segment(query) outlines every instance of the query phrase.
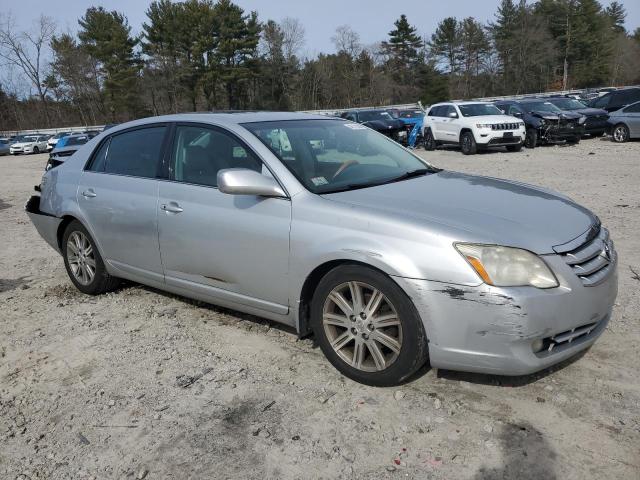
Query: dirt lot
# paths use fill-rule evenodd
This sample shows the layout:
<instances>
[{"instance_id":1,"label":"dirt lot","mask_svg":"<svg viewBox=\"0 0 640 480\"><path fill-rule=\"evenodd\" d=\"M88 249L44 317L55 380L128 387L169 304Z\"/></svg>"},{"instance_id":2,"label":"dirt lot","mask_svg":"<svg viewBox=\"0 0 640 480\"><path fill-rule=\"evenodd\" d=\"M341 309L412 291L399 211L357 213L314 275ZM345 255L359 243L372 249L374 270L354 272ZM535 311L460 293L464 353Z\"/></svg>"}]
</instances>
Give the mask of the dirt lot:
<instances>
[{"instance_id":1,"label":"dirt lot","mask_svg":"<svg viewBox=\"0 0 640 480\"><path fill-rule=\"evenodd\" d=\"M40 239L22 209L42 172L46 156L0 157L0 454L0 479L202 478L443 478L640 479L640 282L640 257L640 143L617 145L593 138L573 147L546 147L519 153L488 153L466 158L455 150L428 153L429 161L444 168L520 180L559 190L595 211L611 230L620 255L620 291L613 319L600 341L580 358L534 376L511 378L428 370L413 382L394 389L368 388L345 379L330 366L312 340L299 341L292 331L256 318L194 302L133 284L100 298L78 294L67 278L61 258Z\"/></svg>"}]
</instances>

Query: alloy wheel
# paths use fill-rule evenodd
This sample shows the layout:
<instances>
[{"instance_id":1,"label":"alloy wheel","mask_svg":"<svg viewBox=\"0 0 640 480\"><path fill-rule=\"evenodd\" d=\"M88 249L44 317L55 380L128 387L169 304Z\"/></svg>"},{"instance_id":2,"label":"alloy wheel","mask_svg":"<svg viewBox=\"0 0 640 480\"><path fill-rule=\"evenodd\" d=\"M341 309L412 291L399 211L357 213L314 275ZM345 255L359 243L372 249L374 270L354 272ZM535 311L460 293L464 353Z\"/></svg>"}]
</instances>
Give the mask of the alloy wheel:
<instances>
[{"instance_id":1,"label":"alloy wheel","mask_svg":"<svg viewBox=\"0 0 640 480\"><path fill-rule=\"evenodd\" d=\"M339 285L333 289L325 300L322 318L324 331L333 350L350 366L363 371L372 372L384 370L396 361L402 347L402 325L396 310L388 298L378 289L365 283L352 281Z\"/></svg>"},{"instance_id":2,"label":"alloy wheel","mask_svg":"<svg viewBox=\"0 0 640 480\"><path fill-rule=\"evenodd\" d=\"M67 243L67 258L69 266L73 275L78 282L83 285L88 285L94 280L96 269L96 261L92 245L86 235L79 231L74 231L69 237Z\"/></svg>"},{"instance_id":3,"label":"alloy wheel","mask_svg":"<svg viewBox=\"0 0 640 480\"><path fill-rule=\"evenodd\" d=\"M617 142L623 142L627 139L627 134L626 127L622 125L618 125L620 126L616 127L613 133L614 140Z\"/></svg>"}]
</instances>

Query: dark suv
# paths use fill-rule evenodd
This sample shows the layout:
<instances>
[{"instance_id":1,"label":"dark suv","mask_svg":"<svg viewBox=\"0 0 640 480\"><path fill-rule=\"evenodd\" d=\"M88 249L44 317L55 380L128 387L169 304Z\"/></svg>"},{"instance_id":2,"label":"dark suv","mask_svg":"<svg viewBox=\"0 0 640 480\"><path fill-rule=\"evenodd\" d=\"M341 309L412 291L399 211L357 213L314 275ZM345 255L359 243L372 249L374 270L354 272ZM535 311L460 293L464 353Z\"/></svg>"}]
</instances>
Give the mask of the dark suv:
<instances>
[{"instance_id":1,"label":"dark suv","mask_svg":"<svg viewBox=\"0 0 640 480\"><path fill-rule=\"evenodd\" d=\"M341 117L364 125L385 135L401 143L406 143L408 137L405 125L401 120L393 118L387 110L353 110L342 113Z\"/></svg>"},{"instance_id":2,"label":"dark suv","mask_svg":"<svg viewBox=\"0 0 640 480\"><path fill-rule=\"evenodd\" d=\"M600 97L594 99L590 101L589 106L593 108L600 108L610 112L616 111L627 105L640 101L640 87L630 87L612 91Z\"/></svg>"},{"instance_id":3,"label":"dark suv","mask_svg":"<svg viewBox=\"0 0 640 480\"><path fill-rule=\"evenodd\" d=\"M514 100L503 100L495 102L495 105L507 115L511 115L520 118L525 122L526 130L525 146L532 149L539 144L567 143L578 143L584 133L584 124L586 117L580 114L568 111L563 111L542 97Z\"/></svg>"}]
</instances>

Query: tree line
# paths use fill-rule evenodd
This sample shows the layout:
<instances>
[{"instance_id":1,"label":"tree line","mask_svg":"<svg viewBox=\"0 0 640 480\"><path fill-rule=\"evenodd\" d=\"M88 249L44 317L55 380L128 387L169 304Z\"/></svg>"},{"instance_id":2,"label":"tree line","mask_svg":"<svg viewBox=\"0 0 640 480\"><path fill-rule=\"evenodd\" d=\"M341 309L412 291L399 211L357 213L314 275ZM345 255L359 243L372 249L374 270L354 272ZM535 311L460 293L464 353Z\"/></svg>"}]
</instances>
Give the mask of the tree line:
<instances>
[{"instance_id":1,"label":"tree line","mask_svg":"<svg viewBox=\"0 0 640 480\"><path fill-rule=\"evenodd\" d=\"M364 45L353 26L339 25L331 39L336 50L309 58L301 55L305 42L304 26L295 18L261 21L256 11L246 12L230 0L188 0L179 3L168 0L155 0L149 4L140 35L134 35L125 13L91 6L78 21L78 33L59 33L53 21L42 14L32 30L16 33L12 17L4 17L0 26L0 61L5 75L0 76L0 130L55 127L120 122L145 116L190 111L255 109L288 110L334 109L421 101L426 104L442 100L516 94L564 89L640 83L640 28L630 33L625 28L626 9L616 0L605 7L596 0L502 0L492 20L485 25L473 18L443 18L431 35L423 38L405 14L399 17L384 40L374 45Z\"/></svg>"}]
</instances>

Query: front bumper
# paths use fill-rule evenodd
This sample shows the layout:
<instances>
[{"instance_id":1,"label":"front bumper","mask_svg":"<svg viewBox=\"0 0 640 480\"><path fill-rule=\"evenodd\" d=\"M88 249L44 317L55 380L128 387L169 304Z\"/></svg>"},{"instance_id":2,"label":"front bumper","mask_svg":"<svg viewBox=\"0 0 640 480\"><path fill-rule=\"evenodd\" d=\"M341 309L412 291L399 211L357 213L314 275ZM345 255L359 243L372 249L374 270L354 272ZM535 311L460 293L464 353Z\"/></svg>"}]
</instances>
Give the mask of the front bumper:
<instances>
[{"instance_id":1,"label":"front bumper","mask_svg":"<svg viewBox=\"0 0 640 480\"><path fill-rule=\"evenodd\" d=\"M568 122L565 124L561 124L555 123L541 127L539 130L539 135L541 139L549 143L558 143L581 138L585 132L584 126L573 122Z\"/></svg>"},{"instance_id":2,"label":"front bumper","mask_svg":"<svg viewBox=\"0 0 640 480\"><path fill-rule=\"evenodd\" d=\"M484 284L472 287L422 280L395 278L412 299L423 321L429 340L430 364L435 368L505 375L525 375L544 369L569 358L593 344L605 329L610 319L617 292L617 265L613 264L606 279L595 286L587 288L558 254L543 257L558 276L560 287L544 290L531 287L495 287ZM544 350L534 353L533 342L543 340Z\"/></svg>"},{"instance_id":3,"label":"front bumper","mask_svg":"<svg viewBox=\"0 0 640 480\"><path fill-rule=\"evenodd\" d=\"M53 248L60 254L60 247L58 243L58 229L62 220L62 219L49 214L45 213L40 210L40 196L34 195L29 200L25 206L25 210L41 237Z\"/></svg>"},{"instance_id":4,"label":"front bumper","mask_svg":"<svg viewBox=\"0 0 640 480\"><path fill-rule=\"evenodd\" d=\"M493 147L516 145L523 143L525 139L526 133L524 127L517 130L504 131L484 129L480 130L474 134L478 146Z\"/></svg>"},{"instance_id":5,"label":"front bumper","mask_svg":"<svg viewBox=\"0 0 640 480\"><path fill-rule=\"evenodd\" d=\"M20 154L24 153L24 149L22 147L16 148L11 147L10 150L10 154L14 155L19 154Z\"/></svg>"}]
</instances>

